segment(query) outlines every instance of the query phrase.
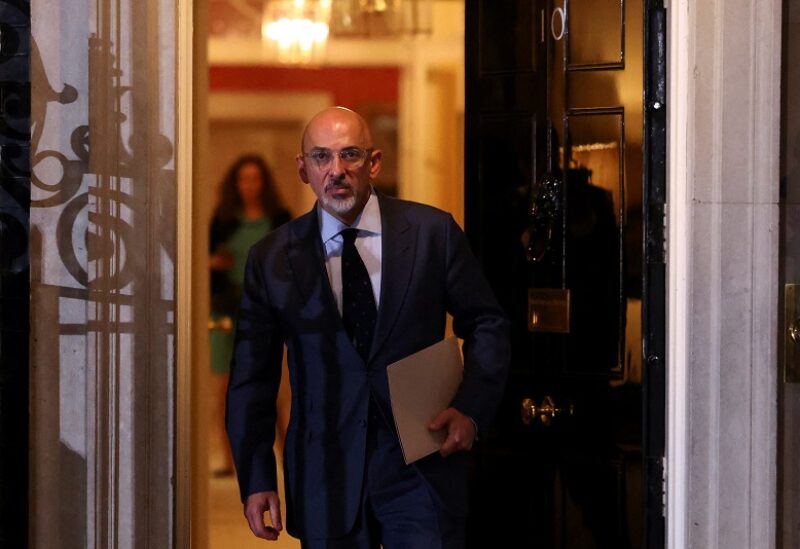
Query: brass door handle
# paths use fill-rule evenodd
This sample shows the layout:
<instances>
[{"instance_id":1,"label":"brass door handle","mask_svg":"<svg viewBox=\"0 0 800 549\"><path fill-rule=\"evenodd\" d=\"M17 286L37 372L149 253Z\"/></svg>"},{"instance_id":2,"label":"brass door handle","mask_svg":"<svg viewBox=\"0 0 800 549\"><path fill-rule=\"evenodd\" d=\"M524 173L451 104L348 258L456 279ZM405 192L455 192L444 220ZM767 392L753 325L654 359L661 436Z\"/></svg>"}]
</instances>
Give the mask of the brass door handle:
<instances>
[{"instance_id":1,"label":"brass door handle","mask_svg":"<svg viewBox=\"0 0 800 549\"><path fill-rule=\"evenodd\" d=\"M522 421L525 425L529 425L537 419L545 426L549 426L556 415L567 415L572 416L574 413L574 405L571 404L565 408L557 407L552 397L548 395L543 398L540 405L537 405L533 399L527 398L523 399L521 406L521 417Z\"/></svg>"},{"instance_id":2,"label":"brass door handle","mask_svg":"<svg viewBox=\"0 0 800 549\"><path fill-rule=\"evenodd\" d=\"M788 334L792 341L796 344L800 344L800 318L797 318L789 325L788 330Z\"/></svg>"}]
</instances>

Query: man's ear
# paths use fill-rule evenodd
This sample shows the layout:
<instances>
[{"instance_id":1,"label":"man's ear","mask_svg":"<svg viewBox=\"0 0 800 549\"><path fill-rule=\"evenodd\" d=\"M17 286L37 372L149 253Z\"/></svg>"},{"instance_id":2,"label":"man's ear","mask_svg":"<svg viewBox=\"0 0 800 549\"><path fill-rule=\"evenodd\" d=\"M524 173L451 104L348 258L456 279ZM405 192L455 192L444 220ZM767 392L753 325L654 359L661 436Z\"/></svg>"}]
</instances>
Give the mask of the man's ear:
<instances>
[{"instance_id":1,"label":"man's ear","mask_svg":"<svg viewBox=\"0 0 800 549\"><path fill-rule=\"evenodd\" d=\"M377 176L380 170L382 162L382 152L380 149L376 149L371 152L369 171L370 179L375 179Z\"/></svg>"},{"instance_id":2,"label":"man's ear","mask_svg":"<svg viewBox=\"0 0 800 549\"><path fill-rule=\"evenodd\" d=\"M305 162L305 158L302 154L298 154L295 158L299 176L302 181L307 184L309 183L309 179L307 174Z\"/></svg>"}]
</instances>

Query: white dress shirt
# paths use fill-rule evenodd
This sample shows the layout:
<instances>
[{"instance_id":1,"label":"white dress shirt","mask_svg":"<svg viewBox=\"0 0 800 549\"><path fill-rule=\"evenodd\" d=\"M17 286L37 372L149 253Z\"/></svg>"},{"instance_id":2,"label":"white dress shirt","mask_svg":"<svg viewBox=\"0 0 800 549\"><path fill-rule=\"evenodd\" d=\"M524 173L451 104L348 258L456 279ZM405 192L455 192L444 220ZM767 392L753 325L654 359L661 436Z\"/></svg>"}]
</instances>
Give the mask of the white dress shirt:
<instances>
[{"instance_id":1,"label":"white dress shirt","mask_svg":"<svg viewBox=\"0 0 800 549\"><path fill-rule=\"evenodd\" d=\"M381 272L382 256L381 217L379 204L374 189L369 198L364 208L351 226L347 225L333 216L317 205L321 237L325 253L325 263L330 283L340 315L342 314L342 290L341 257L343 249L343 238L340 232L348 228L357 228L358 232L355 242L356 248L364 263L370 278L376 306L380 307Z\"/></svg>"}]
</instances>

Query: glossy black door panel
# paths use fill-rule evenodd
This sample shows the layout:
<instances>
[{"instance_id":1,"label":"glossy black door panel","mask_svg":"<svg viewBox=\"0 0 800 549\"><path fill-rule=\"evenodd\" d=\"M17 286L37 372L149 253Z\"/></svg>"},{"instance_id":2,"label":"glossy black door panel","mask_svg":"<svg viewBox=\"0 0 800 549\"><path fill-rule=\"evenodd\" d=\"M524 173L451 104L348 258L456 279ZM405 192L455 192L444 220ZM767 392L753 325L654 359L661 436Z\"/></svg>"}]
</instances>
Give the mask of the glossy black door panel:
<instances>
[{"instance_id":1,"label":"glossy black door panel","mask_svg":"<svg viewBox=\"0 0 800 549\"><path fill-rule=\"evenodd\" d=\"M480 75L494 73L535 71L536 65L537 42L530 39L533 27L540 27L539 15L536 9L536 2L512 2L492 0L478 0L481 24L477 35L480 46L478 53Z\"/></svg>"},{"instance_id":2,"label":"glossy black door panel","mask_svg":"<svg viewBox=\"0 0 800 549\"><path fill-rule=\"evenodd\" d=\"M644 31L660 33L662 50L665 28L653 30L643 0L490 1L476 0L466 2L466 231L504 308L512 320L512 367L506 393L492 431L484 434L478 447L469 538L472 547L615 548L658 547L664 530L653 515L652 452L665 434L657 412L664 383L643 360L642 347L664 325L655 321L664 296L643 253L645 220L653 209L651 178L658 175L652 163L664 146L651 140L653 128L644 125L643 88L645 65ZM651 152L645 166L643 150L646 144ZM642 313L649 319L643 332Z\"/></svg>"},{"instance_id":3,"label":"glossy black door panel","mask_svg":"<svg viewBox=\"0 0 800 549\"><path fill-rule=\"evenodd\" d=\"M600 66L609 69L625 68L625 9L626 0L568 0L567 11L570 46L568 65L569 70L591 69Z\"/></svg>"}]
</instances>

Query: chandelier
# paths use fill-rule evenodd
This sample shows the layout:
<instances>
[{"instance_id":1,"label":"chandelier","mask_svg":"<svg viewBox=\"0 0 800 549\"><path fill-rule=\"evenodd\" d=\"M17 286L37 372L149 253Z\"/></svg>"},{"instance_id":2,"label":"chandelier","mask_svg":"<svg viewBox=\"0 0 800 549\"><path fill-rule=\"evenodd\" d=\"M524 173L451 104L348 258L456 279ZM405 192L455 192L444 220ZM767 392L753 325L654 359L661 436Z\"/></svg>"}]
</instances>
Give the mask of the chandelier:
<instances>
[{"instance_id":1,"label":"chandelier","mask_svg":"<svg viewBox=\"0 0 800 549\"><path fill-rule=\"evenodd\" d=\"M331 33L338 37L388 37L406 35L428 34L432 33L431 16L431 0L335 0L333 4L331 23Z\"/></svg>"},{"instance_id":2,"label":"chandelier","mask_svg":"<svg viewBox=\"0 0 800 549\"><path fill-rule=\"evenodd\" d=\"M278 61L282 63L305 64L317 60L324 49L329 33L329 24L331 13L331 0L269 0L264 3L261 32L265 44L276 50Z\"/></svg>"},{"instance_id":3,"label":"chandelier","mask_svg":"<svg viewBox=\"0 0 800 549\"><path fill-rule=\"evenodd\" d=\"M261 35L266 48L273 50L280 63L305 64L319 60L329 37L344 38L383 38L409 35L428 34L432 32L431 0L264 0L261 23ZM235 6L247 3L253 0L227 0Z\"/></svg>"}]
</instances>

